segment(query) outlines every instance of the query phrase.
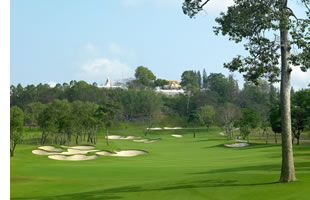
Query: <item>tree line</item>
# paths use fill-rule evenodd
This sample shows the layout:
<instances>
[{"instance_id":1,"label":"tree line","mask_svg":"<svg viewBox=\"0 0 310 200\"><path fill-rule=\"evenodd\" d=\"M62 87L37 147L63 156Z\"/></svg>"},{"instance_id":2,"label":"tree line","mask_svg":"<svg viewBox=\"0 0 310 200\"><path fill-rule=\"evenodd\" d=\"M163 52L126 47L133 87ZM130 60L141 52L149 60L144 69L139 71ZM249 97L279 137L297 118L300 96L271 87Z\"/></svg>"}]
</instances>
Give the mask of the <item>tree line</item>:
<instances>
[{"instance_id":1,"label":"tree line","mask_svg":"<svg viewBox=\"0 0 310 200\"><path fill-rule=\"evenodd\" d=\"M23 125L30 127L40 127L42 130L41 143L67 144L73 141L72 137L77 145L79 141L97 143L97 129L105 126L107 134L114 121L125 124L126 130L129 122L139 122L145 124L145 136L154 125L171 126L194 126L194 138L197 126L209 127L213 125L223 127L228 140L234 139L233 130L240 126L241 137L247 138L253 129L259 128L266 132L270 125L275 133L281 132L279 122L279 90L261 79L257 85L247 81L240 90L238 84L232 75L226 77L220 73L211 73L207 75L203 69L203 78L199 79L200 72L190 70L183 73L181 77L181 84L186 88L185 93L174 97L166 96L153 90L154 85L149 83L159 80L143 78L141 82L138 74L134 80L128 81L127 85L132 86L127 89L112 89L100 88L95 84L89 84L84 81L71 81L70 84L64 83L51 88L48 84L29 85L24 88L19 84L11 87L11 107L19 107L23 114ZM301 132L307 129L309 114L309 89L293 92L292 114L293 118L293 132L298 144ZM135 82L136 86L134 88L131 82ZM148 73L153 73L145 67Z\"/></svg>"}]
</instances>

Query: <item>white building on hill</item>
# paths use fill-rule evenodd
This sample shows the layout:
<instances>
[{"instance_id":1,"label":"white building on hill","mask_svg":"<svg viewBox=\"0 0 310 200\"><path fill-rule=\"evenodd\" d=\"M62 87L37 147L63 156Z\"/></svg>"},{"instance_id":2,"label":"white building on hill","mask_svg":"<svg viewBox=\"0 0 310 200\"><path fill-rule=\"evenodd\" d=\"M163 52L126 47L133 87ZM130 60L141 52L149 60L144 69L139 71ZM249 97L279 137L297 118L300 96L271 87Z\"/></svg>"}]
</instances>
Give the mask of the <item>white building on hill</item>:
<instances>
[{"instance_id":1,"label":"white building on hill","mask_svg":"<svg viewBox=\"0 0 310 200\"><path fill-rule=\"evenodd\" d=\"M109 76L106 81L105 85L98 85L98 88L115 89L116 88L126 89L126 88L120 85L118 86L113 86L110 81L109 78Z\"/></svg>"},{"instance_id":2,"label":"white building on hill","mask_svg":"<svg viewBox=\"0 0 310 200\"><path fill-rule=\"evenodd\" d=\"M169 81L169 84L168 85L164 85L162 89L159 89L159 87L156 91L164 94L168 96L176 96L180 94L184 94L184 90L182 88L180 84L180 82L176 81Z\"/></svg>"}]
</instances>

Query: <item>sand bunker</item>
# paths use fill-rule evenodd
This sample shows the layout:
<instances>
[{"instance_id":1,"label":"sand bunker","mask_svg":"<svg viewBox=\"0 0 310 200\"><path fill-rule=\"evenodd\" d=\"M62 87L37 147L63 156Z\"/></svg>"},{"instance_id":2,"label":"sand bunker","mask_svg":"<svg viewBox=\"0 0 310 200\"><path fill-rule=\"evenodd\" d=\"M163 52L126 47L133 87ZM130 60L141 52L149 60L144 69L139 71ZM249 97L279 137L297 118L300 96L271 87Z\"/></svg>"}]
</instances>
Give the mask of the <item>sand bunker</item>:
<instances>
[{"instance_id":1,"label":"sand bunker","mask_svg":"<svg viewBox=\"0 0 310 200\"><path fill-rule=\"evenodd\" d=\"M185 137L183 135L173 134L171 136L180 138Z\"/></svg>"},{"instance_id":2,"label":"sand bunker","mask_svg":"<svg viewBox=\"0 0 310 200\"><path fill-rule=\"evenodd\" d=\"M219 134L223 136L226 136L224 132L220 132Z\"/></svg>"},{"instance_id":3,"label":"sand bunker","mask_svg":"<svg viewBox=\"0 0 310 200\"><path fill-rule=\"evenodd\" d=\"M182 129L182 127L165 127L162 129L169 130L173 130Z\"/></svg>"},{"instance_id":4,"label":"sand bunker","mask_svg":"<svg viewBox=\"0 0 310 200\"><path fill-rule=\"evenodd\" d=\"M48 156L48 158L58 160L65 160L74 161L89 160L95 159L99 156L95 155L90 156L80 155L65 156L63 155L52 155Z\"/></svg>"},{"instance_id":5,"label":"sand bunker","mask_svg":"<svg viewBox=\"0 0 310 200\"><path fill-rule=\"evenodd\" d=\"M147 139L133 140L135 142L140 142L147 143L151 143L161 140L161 138L156 138L158 139Z\"/></svg>"},{"instance_id":6,"label":"sand bunker","mask_svg":"<svg viewBox=\"0 0 310 200\"><path fill-rule=\"evenodd\" d=\"M146 153L145 151L137 150L125 150L123 151L117 152L115 153L117 154L112 156L117 156L128 157L135 156L143 154L147 154Z\"/></svg>"},{"instance_id":7,"label":"sand bunker","mask_svg":"<svg viewBox=\"0 0 310 200\"><path fill-rule=\"evenodd\" d=\"M120 138L123 139L127 140L130 139L137 139L142 137L130 136L125 137L127 138Z\"/></svg>"},{"instance_id":8,"label":"sand bunker","mask_svg":"<svg viewBox=\"0 0 310 200\"><path fill-rule=\"evenodd\" d=\"M53 146L42 146L37 148L47 151L62 151L62 149L61 148L57 148Z\"/></svg>"},{"instance_id":9,"label":"sand bunker","mask_svg":"<svg viewBox=\"0 0 310 200\"><path fill-rule=\"evenodd\" d=\"M126 137L118 135L112 135L108 136L108 139L124 139L122 140L136 139L140 138L141 137L133 136L128 136ZM106 136L105 138L107 138Z\"/></svg>"},{"instance_id":10,"label":"sand bunker","mask_svg":"<svg viewBox=\"0 0 310 200\"><path fill-rule=\"evenodd\" d=\"M41 150L33 150L32 153L38 155L53 155L58 154L60 153L48 152Z\"/></svg>"},{"instance_id":11,"label":"sand bunker","mask_svg":"<svg viewBox=\"0 0 310 200\"><path fill-rule=\"evenodd\" d=\"M95 152L100 150L84 150L72 149L68 149L67 152L57 153L59 154L66 155L70 155L83 154L87 154L89 152Z\"/></svg>"},{"instance_id":12,"label":"sand bunker","mask_svg":"<svg viewBox=\"0 0 310 200\"><path fill-rule=\"evenodd\" d=\"M162 128L158 127L154 127L156 128L145 128L148 130L162 130Z\"/></svg>"},{"instance_id":13,"label":"sand bunker","mask_svg":"<svg viewBox=\"0 0 310 200\"><path fill-rule=\"evenodd\" d=\"M69 149L65 152L60 152L62 153L54 152L48 152L41 150L33 150L32 153L38 155L70 155L83 154L87 154L89 152L95 152L100 150L81 150L73 149Z\"/></svg>"},{"instance_id":14,"label":"sand bunker","mask_svg":"<svg viewBox=\"0 0 310 200\"><path fill-rule=\"evenodd\" d=\"M118 135L111 135L109 136L105 136L105 138L112 139L122 139L125 137Z\"/></svg>"},{"instance_id":15,"label":"sand bunker","mask_svg":"<svg viewBox=\"0 0 310 200\"><path fill-rule=\"evenodd\" d=\"M248 146L248 143L234 143L232 144L225 144L225 146L230 147L243 147Z\"/></svg>"},{"instance_id":16,"label":"sand bunker","mask_svg":"<svg viewBox=\"0 0 310 200\"><path fill-rule=\"evenodd\" d=\"M144 154L148 153L147 152L139 150L123 150L125 151L121 151L113 153L106 151L104 151L96 152L97 155L114 156L125 157L130 157L139 155Z\"/></svg>"},{"instance_id":17,"label":"sand bunker","mask_svg":"<svg viewBox=\"0 0 310 200\"><path fill-rule=\"evenodd\" d=\"M93 149L96 147L92 146L71 146L73 147L65 146L60 146L64 148L76 149L81 150L86 150Z\"/></svg>"},{"instance_id":18,"label":"sand bunker","mask_svg":"<svg viewBox=\"0 0 310 200\"><path fill-rule=\"evenodd\" d=\"M109 156L113 156L113 153L112 153L108 151L100 151L95 153L98 155L102 155Z\"/></svg>"}]
</instances>

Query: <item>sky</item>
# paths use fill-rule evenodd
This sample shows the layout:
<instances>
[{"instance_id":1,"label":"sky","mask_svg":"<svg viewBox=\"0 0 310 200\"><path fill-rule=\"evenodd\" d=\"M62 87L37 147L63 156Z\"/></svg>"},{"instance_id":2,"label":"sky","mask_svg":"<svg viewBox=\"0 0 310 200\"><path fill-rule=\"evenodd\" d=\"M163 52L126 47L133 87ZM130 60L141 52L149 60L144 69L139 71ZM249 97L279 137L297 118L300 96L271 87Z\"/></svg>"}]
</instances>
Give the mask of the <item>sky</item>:
<instances>
[{"instance_id":1,"label":"sky","mask_svg":"<svg viewBox=\"0 0 310 200\"><path fill-rule=\"evenodd\" d=\"M215 35L212 27L216 25L215 20L220 11L225 11L228 6L232 4L232 0L210 1L205 10L192 19L182 13L182 0L90 0L11 0L10 17L10 84L16 85L20 83L24 86L31 84L47 83L51 84L69 82L73 80L84 80L90 83L96 82L101 85L109 77L112 82L134 77L134 70L141 65L147 67L159 78L170 80L180 80L182 73L186 70L206 70L207 74L214 73L222 73L226 75L230 73L227 69L223 68L223 63L231 61L236 55L246 55L242 45L229 41L228 37ZM310 81L310 72L304 73L295 67L292 76L292 85L295 89L306 88ZM243 81L242 74L234 73L235 78L239 80L239 84L242 88Z\"/></svg>"}]
</instances>

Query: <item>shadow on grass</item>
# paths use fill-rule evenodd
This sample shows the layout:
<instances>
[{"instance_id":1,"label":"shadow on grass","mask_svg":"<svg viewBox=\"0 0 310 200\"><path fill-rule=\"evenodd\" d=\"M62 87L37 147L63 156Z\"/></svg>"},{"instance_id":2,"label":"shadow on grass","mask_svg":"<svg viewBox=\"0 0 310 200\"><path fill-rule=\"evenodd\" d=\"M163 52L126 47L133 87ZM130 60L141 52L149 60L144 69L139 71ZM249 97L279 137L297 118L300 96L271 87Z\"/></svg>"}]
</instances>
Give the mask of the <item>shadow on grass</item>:
<instances>
[{"instance_id":1,"label":"shadow on grass","mask_svg":"<svg viewBox=\"0 0 310 200\"><path fill-rule=\"evenodd\" d=\"M281 171L281 164L279 163L280 164L266 165L249 166L245 167L227 168L217 169L200 172L190 173L188 174L195 175L209 174L222 173L239 172L254 171L277 172ZM305 168L310 170L310 162L298 162L296 163L295 164L295 170L297 171L301 170L305 170Z\"/></svg>"},{"instance_id":2,"label":"shadow on grass","mask_svg":"<svg viewBox=\"0 0 310 200\"><path fill-rule=\"evenodd\" d=\"M197 138L199 139L194 141L195 142L205 142L218 141L224 141L224 139L201 139Z\"/></svg>"},{"instance_id":3,"label":"shadow on grass","mask_svg":"<svg viewBox=\"0 0 310 200\"><path fill-rule=\"evenodd\" d=\"M250 183L246 184L244 183L240 183L236 180L211 179L205 179L207 180L202 180L176 184L171 184L166 186L156 187L147 187L134 185L134 186L117 187L115 188L100 190L82 193L77 193L64 195L60 195L52 197L28 198L11 198L14 200L23 200L27 199L40 200L53 200L82 199L88 200L117 199L122 199L126 198L126 193L152 192L168 191L172 190L193 189L198 189L218 187L231 187L252 186L256 186L276 184L279 182L276 182Z\"/></svg>"},{"instance_id":4,"label":"shadow on grass","mask_svg":"<svg viewBox=\"0 0 310 200\"><path fill-rule=\"evenodd\" d=\"M265 144L253 143L249 143L249 145L248 146L240 147L228 147L223 144L213 145L215 146L202 147L202 149L217 148L215 147L220 148L236 150L243 150L258 149L263 148L276 147L275 145ZM227 144L229 143L228 141ZM234 142L237 143L239 142ZM209 141L211 141L210 139Z\"/></svg>"}]
</instances>

